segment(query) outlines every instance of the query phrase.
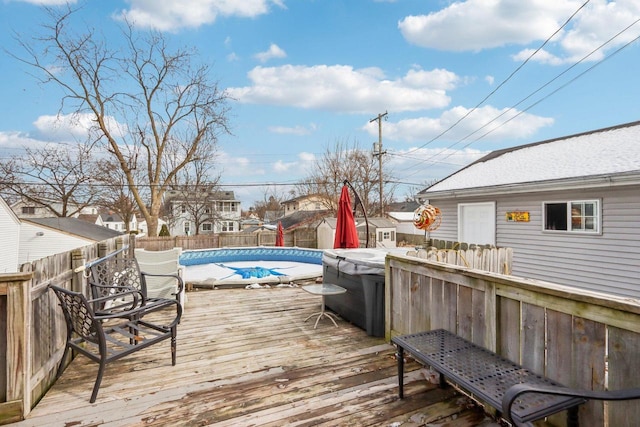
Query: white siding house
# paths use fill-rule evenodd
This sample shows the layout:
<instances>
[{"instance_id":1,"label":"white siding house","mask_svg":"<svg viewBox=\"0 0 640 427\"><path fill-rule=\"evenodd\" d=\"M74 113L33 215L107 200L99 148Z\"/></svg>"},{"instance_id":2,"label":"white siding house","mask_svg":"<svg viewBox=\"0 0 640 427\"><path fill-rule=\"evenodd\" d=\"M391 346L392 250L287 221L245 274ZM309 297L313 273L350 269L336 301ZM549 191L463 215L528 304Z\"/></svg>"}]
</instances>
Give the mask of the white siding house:
<instances>
[{"instance_id":1,"label":"white siding house","mask_svg":"<svg viewBox=\"0 0 640 427\"><path fill-rule=\"evenodd\" d=\"M169 224L171 236L184 235L209 234L224 232L233 232L240 231L241 211L241 202L235 199L234 191L207 191L201 190L197 193L193 191L179 191L171 190L166 192L165 197L171 213Z\"/></svg>"},{"instance_id":2,"label":"white siding house","mask_svg":"<svg viewBox=\"0 0 640 427\"><path fill-rule=\"evenodd\" d=\"M513 275L640 299L640 121L618 126L493 152L419 193L419 202L437 206L442 211L442 223L438 229L429 233L430 238L484 244L513 248Z\"/></svg>"},{"instance_id":3,"label":"white siding house","mask_svg":"<svg viewBox=\"0 0 640 427\"><path fill-rule=\"evenodd\" d=\"M6 202L0 197L0 234L2 237L2 243L0 246L0 273L10 273L18 271L18 255L20 231L20 221Z\"/></svg>"},{"instance_id":4,"label":"white siding house","mask_svg":"<svg viewBox=\"0 0 640 427\"><path fill-rule=\"evenodd\" d=\"M115 237L122 234L118 232L74 218L59 218L34 218L30 220L22 220L20 231L20 241L18 255L18 264L29 262L55 254L68 251L97 242Z\"/></svg>"}]
</instances>

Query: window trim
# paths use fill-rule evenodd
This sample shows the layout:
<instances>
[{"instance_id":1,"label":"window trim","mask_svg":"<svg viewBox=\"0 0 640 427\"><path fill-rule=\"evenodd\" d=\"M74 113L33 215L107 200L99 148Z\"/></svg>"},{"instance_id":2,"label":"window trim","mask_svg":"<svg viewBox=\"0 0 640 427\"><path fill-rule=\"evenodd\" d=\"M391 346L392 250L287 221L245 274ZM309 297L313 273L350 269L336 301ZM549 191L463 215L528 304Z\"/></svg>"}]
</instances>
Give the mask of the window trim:
<instances>
[{"instance_id":1,"label":"window trim","mask_svg":"<svg viewBox=\"0 0 640 427\"><path fill-rule=\"evenodd\" d=\"M598 198L591 199L574 199L552 200L543 201L541 207L541 212L542 216L541 227L543 233L566 233L574 235L602 235L602 199ZM595 204L594 214L595 218L595 230L575 229L571 229L571 222L572 218L571 211L571 203L591 203ZM546 214L546 204L565 204L567 212L567 230L554 230L546 228L547 219Z\"/></svg>"}]
</instances>

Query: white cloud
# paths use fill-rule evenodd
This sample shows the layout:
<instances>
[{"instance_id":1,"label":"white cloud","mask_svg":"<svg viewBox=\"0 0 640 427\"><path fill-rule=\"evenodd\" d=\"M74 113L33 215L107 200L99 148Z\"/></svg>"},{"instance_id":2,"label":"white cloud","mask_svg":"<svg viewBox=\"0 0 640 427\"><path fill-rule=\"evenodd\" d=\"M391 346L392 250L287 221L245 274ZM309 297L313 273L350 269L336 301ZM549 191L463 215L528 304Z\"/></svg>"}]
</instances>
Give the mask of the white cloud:
<instances>
[{"instance_id":1,"label":"white cloud","mask_svg":"<svg viewBox=\"0 0 640 427\"><path fill-rule=\"evenodd\" d=\"M526 45L547 40L584 2L580 0L532 0L528 1L514 0L468 0L463 2L454 2L439 11L424 15L408 16L398 22L398 27L406 40L418 46L449 51L476 51L515 44ZM640 14L640 3L635 0L593 0L581 10L563 30L556 35L545 51L539 52L532 60L554 65L577 61L617 33L635 21ZM639 36L640 28L633 28L606 48L613 49ZM513 59L520 61L529 56L532 50L528 49L516 54ZM588 59L597 61L605 54L601 52Z\"/></svg>"},{"instance_id":2,"label":"white cloud","mask_svg":"<svg viewBox=\"0 0 640 427\"><path fill-rule=\"evenodd\" d=\"M85 141L89 135L90 130L95 127L94 116L90 114L70 114L68 115L44 115L37 118L33 124L41 138L45 140L56 141ZM123 136L126 132L126 126L119 123L113 117L106 117L106 123L112 133L117 136Z\"/></svg>"},{"instance_id":3,"label":"white cloud","mask_svg":"<svg viewBox=\"0 0 640 427\"><path fill-rule=\"evenodd\" d=\"M485 77L485 81L491 86L493 86L495 79L493 76L488 75Z\"/></svg>"},{"instance_id":4,"label":"white cloud","mask_svg":"<svg viewBox=\"0 0 640 427\"><path fill-rule=\"evenodd\" d=\"M244 18L253 18L268 13L272 5L285 8L282 0L244 0L240 1L218 0L176 0L168 1L146 0L130 0L131 7L118 13L117 18L129 20L139 26L153 28L163 31L173 31L183 28L196 28L202 25L213 23L220 16L228 17L233 16Z\"/></svg>"},{"instance_id":5,"label":"white cloud","mask_svg":"<svg viewBox=\"0 0 640 427\"><path fill-rule=\"evenodd\" d=\"M485 106L475 110L467 117L450 131L440 137L438 136L451 127L471 110L464 107L455 107L444 112L440 117L434 118L424 117L407 119L396 122L385 122L383 126L384 139L412 142L420 141L425 143L436 137L438 141L461 141L462 146L481 137L483 141L492 140L511 140L527 138L535 134L540 128L552 125L553 119L525 113L515 117L519 112L505 109L500 110L490 106ZM378 135L378 128L377 123L368 123L362 128L374 137ZM499 116L501 117L490 124L489 122Z\"/></svg>"},{"instance_id":6,"label":"white cloud","mask_svg":"<svg viewBox=\"0 0 640 427\"><path fill-rule=\"evenodd\" d=\"M289 127L281 126L272 126L267 129L271 132L278 134L285 134L301 136L309 135L313 133L316 128L316 124L312 124L308 127L300 126Z\"/></svg>"},{"instance_id":7,"label":"white cloud","mask_svg":"<svg viewBox=\"0 0 640 427\"><path fill-rule=\"evenodd\" d=\"M456 87L460 78L452 72L437 69L431 71L411 70L403 77L394 80L386 79L382 71L377 68L355 69L350 66L342 65L326 66L328 65L306 66L285 65L280 67L256 67L248 73L253 86L228 89L230 96L244 103L293 106L308 109L316 109L352 113L374 113L381 110L412 111L446 107L451 100L446 92Z\"/></svg>"},{"instance_id":8,"label":"white cloud","mask_svg":"<svg viewBox=\"0 0 640 427\"><path fill-rule=\"evenodd\" d=\"M308 173L310 167L314 165L316 158L314 154L306 152L298 153L298 157L297 161L290 162L286 162L279 160L274 163L272 168L273 172L282 174L286 173L289 175L293 174L301 176L306 176Z\"/></svg>"},{"instance_id":9,"label":"white cloud","mask_svg":"<svg viewBox=\"0 0 640 427\"><path fill-rule=\"evenodd\" d=\"M275 44L272 43L267 51L261 52L255 55L255 58L259 60L260 62L264 63L274 58L285 58L287 55L285 51Z\"/></svg>"},{"instance_id":10,"label":"white cloud","mask_svg":"<svg viewBox=\"0 0 640 427\"><path fill-rule=\"evenodd\" d=\"M471 51L497 47L515 43L524 45L534 40L545 39L555 31L559 26L578 6L576 0L558 0L551 2L547 0L532 0L528 1L514 0L497 1L491 0L470 0L463 2L455 2L442 10L425 15L407 16L397 24L401 32L408 41L419 46L452 51Z\"/></svg>"},{"instance_id":11,"label":"white cloud","mask_svg":"<svg viewBox=\"0 0 640 427\"><path fill-rule=\"evenodd\" d=\"M6 132L0 132L0 149L5 150L21 150L25 148L34 148L43 147L49 143L35 138L23 132L15 131L8 131Z\"/></svg>"}]
</instances>

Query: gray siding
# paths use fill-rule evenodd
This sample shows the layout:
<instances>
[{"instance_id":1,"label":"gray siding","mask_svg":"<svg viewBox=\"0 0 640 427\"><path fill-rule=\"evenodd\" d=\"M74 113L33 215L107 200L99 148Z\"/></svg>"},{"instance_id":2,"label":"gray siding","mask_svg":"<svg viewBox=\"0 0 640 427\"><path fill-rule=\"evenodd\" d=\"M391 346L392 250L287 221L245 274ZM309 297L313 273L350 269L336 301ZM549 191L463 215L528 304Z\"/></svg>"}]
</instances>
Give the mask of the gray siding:
<instances>
[{"instance_id":1,"label":"gray siding","mask_svg":"<svg viewBox=\"0 0 640 427\"><path fill-rule=\"evenodd\" d=\"M451 204L485 201L497 201L496 241L498 246L513 248L513 275L619 295L640 298L640 190L636 187L628 188L611 188L561 192L533 193L521 195L504 195L497 197L432 201L436 207L446 206L448 212L454 208ZM602 199L602 235L559 232L543 232L542 227L542 202L547 201L579 200L577 199ZM443 233L432 232L432 238L456 239L457 217L444 215L443 220ZM530 222L507 222L505 216L508 211L530 211Z\"/></svg>"},{"instance_id":2,"label":"gray siding","mask_svg":"<svg viewBox=\"0 0 640 427\"><path fill-rule=\"evenodd\" d=\"M433 239L439 239L444 240L457 241L458 237L457 229L458 213L457 206L459 201L441 200L443 201L432 202L431 204L439 208L442 214L442 221L440 226L436 231L429 232L428 236Z\"/></svg>"}]
</instances>

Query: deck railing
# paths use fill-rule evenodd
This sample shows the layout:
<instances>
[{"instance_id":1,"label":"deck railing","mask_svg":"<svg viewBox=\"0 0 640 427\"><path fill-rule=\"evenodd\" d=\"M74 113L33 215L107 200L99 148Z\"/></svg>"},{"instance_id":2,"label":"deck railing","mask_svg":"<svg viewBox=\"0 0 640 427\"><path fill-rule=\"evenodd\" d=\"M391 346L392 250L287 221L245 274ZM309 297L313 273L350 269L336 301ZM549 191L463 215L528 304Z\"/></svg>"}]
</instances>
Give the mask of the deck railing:
<instances>
[{"instance_id":1,"label":"deck railing","mask_svg":"<svg viewBox=\"0 0 640 427\"><path fill-rule=\"evenodd\" d=\"M640 354L640 301L610 296L559 285L492 273L406 256L388 255L386 259L386 337L440 328L446 329L570 387L592 390L614 390L640 386L640 370L637 365ZM640 420L640 401L608 402L591 401L580 408L581 425L598 426L628 425L627 420ZM557 416L554 422L562 425L564 418Z\"/></svg>"},{"instance_id":2,"label":"deck railing","mask_svg":"<svg viewBox=\"0 0 640 427\"><path fill-rule=\"evenodd\" d=\"M128 243L128 235L83 247L74 251L58 254L22 265L19 273L0 274L0 424L16 422L24 418L54 382L58 365L64 349L66 328L61 312L57 307L57 300L52 292L48 292L48 285L52 283L78 291L83 290L84 282L81 272L73 272L76 268Z\"/></svg>"}]
</instances>

